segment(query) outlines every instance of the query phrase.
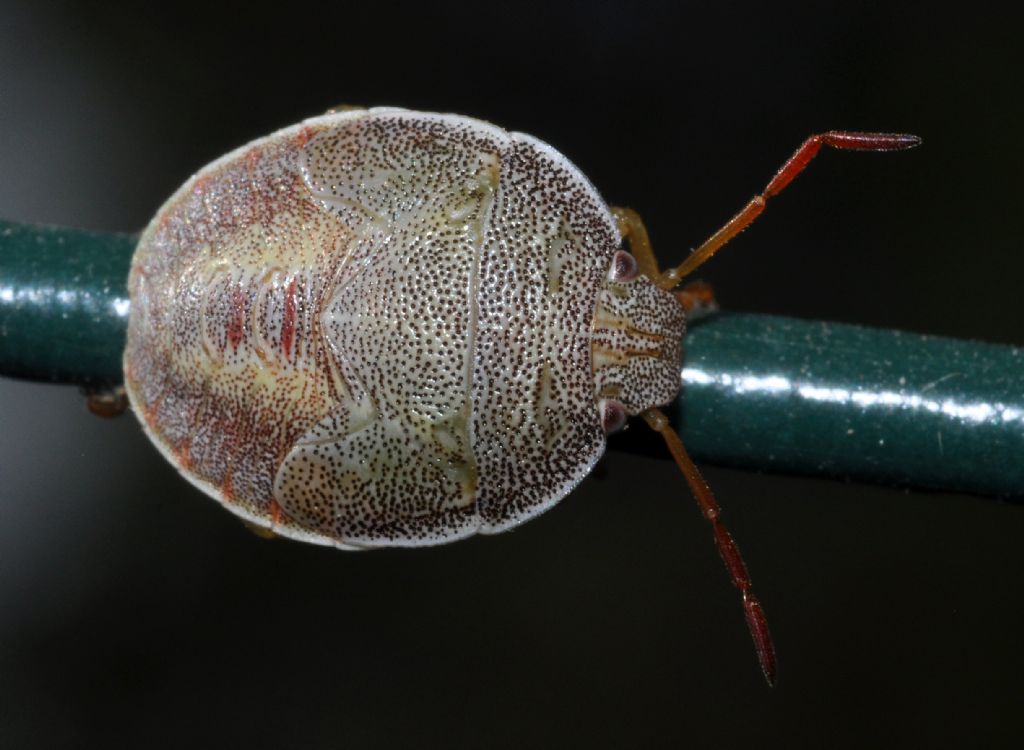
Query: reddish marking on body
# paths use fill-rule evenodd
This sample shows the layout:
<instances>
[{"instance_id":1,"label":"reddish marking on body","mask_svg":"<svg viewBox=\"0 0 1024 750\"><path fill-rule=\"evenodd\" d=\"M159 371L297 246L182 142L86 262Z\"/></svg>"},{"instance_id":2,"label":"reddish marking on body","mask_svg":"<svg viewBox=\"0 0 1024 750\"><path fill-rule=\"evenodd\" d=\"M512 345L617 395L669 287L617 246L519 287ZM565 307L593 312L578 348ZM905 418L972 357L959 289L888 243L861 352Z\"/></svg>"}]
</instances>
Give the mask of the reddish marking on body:
<instances>
[{"instance_id":1,"label":"reddish marking on body","mask_svg":"<svg viewBox=\"0 0 1024 750\"><path fill-rule=\"evenodd\" d=\"M225 476L221 486L221 492L226 502L233 503L235 499L233 487L233 475L229 469Z\"/></svg>"},{"instance_id":2,"label":"reddish marking on body","mask_svg":"<svg viewBox=\"0 0 1024 750\"><path fill-rule=\"evenodd\" d=\"M186 436L183 440L178 449L177 456L182 468L187 469L192 469L192 461L190 453L192 440L191 436Z\"/></svg>"},{"instance_id":3,"label":"reddish marking on body","mask_svg":"<svg viewBox=\"0 0 1024 750\"><path fill-rule=\"evenodd\" d=\"M281 520L282 514L280 506L275 499L271 498L269 505L270 516L274 527L278 526Z\"/></svg>"},{"instance_id":4,"label":"reddish marking on body","mask_svg":"<svg viewBox=\"0 0 1024 750\"><path fill-rule=\"evenodd\" d=\"M297 280L294 277L289 284L286 291L284 303L284 315L281 332L281 346L286 359L290 359L295 333Z\"/></svg>"},{"instance_id":5,"label":"reddish marking on body","mask_svg":"<svg viewBox=\"0 0 1024 750\"><path fill-rule=\"evenodd\" d=\"M227 339L230 346L236 350L245 336L245 323L246 297L240 283L235 288L232 297L232 308L227 330Z\"/></svg>"},{"instance_id":6,"label":"reddish marking on body","mask_svg":"<svg viewBox=\"0 0 1024 750\"><path fill-rule=\"evenodd\" d=\"M163 393L151 403L151 404L144 409L144 417L148 425L153 428L159 410L165 397Z\"/></svg>"},{"instance_id":7,"label":"reddish marking on body","mask_svg":"<svg viewBox=\"0 0 1024 750\"><path fill-rule=\"evenodd\" d=\"M267 227L275 211L272 195L268 195L267 191L261 188L261 183L258 177L259 165L263 157L263 149L259 147L253 147L246 154L246 166L251 192L246 203L246 207L252 217L252 221L258 221L262 226Z\"/></svg>"},{"instance_id":8,"label":"reddish marking on body","mask_svg":"<svg viewBox=\"0 0 1024 750\"><path fill-rule=\"evenodd\" d=\"M208 185L211 180L211 175L208 174L197 177L192 189L193 194L200 197L205 193Z\"/></svg>"},{"instance_id":9,"label":"reddish marking on body","mask_svg":"<svg viewBox=\"0 0 1024 750\"><path fill-rule=\"evenodd\" d=\"M301 129L295 136L295 144L300 148L304 147L309 142L313 136L313 129L307 126Z\"/></svg>"}]
</instances>

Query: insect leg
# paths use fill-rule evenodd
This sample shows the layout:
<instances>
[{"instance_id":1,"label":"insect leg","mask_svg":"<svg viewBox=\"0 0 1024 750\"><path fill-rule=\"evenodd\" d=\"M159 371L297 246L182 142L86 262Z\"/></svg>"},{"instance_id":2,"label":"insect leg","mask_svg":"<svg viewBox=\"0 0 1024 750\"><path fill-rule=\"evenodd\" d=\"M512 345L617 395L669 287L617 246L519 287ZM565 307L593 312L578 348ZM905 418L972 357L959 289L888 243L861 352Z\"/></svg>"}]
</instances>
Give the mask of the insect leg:
<instances>
[{"instance_id":1,"label":"insect leg","mask_svg":"<svg viewBox=\"0 0 1024 750\"><path fill-rule=\"evenodd\" d=\"M95 415L106 418L116 417L124 413L129 407L127 396L123 386L91 388L84 389L87 399L86 404L89 411Z\"/></svg>"},{"instance_id":2,"label":"insect leg","mask_svg":"<svg viewBox=\"0 0 1024 750\"><path fill-rule=\"evenodd\" d=\"M718 306L714 293L713 287L705 281L696 280L688 283L681 289L673 293L682 306L689 319L717 310Z\"/></svg>"},{"instance_id":3,"label":"insect leg","mask_svg":"<svg viewBox=\"0 0 1024 750\"><path fill-rule=\"evenodd\" d=\"M624 238L628 239L630 251L636 259L641 272L653 281L660 277L660 272L656 257L653 252L645 225L637 212L633 209L621 207L610 207L611 212L617 221L620 233Z\"/></svg>"},{"instance_id":4,"label":"insect leg","mask_svg":"<svg viewBox=\"0 0 1024 750\"><path fill-rule=\"evenodd\" d=\"M769 685L774 687L776 680L776 656L763 608L752 592L752 582L738 547L721 519L721 510L710 488L689 456L676 432L669 426L667 418L658 409L649 409L641 414L648 425L662 436L677 465L686 479L703 516L711 523L716 545L735 586L740 590L745 615L762 671Z\"/></svg>"},{"instance_id":5,"label":"insect leg","mask_svg":"<svg viewBox=\"0 0 1024 750\"><path fill-rule=\"evenodd\" d=\"M750 200L745 207L691 254L682 264L666 271L657 279L657 285L664 289L671 289L706 261L724 245L751 224L764 209L767 200L779 194L809 163L823 146L846 150L879 151L903 150L916 146L921 142L917 136L901 134L863 133L840 131L831 131L810 136L782 166L761 193Z\"/></svg>"},{"instance_id":6,"label":"insect leg","mask_svg":"<svg viewBox=\"0 0 1024 750\"><path fill-rule=\"evenodd\" d=\"M270 529L256 524L242 518L241 523L246 529L261 539L271 540L277 538L277 535Z\"/></svg>"}]
</instances>

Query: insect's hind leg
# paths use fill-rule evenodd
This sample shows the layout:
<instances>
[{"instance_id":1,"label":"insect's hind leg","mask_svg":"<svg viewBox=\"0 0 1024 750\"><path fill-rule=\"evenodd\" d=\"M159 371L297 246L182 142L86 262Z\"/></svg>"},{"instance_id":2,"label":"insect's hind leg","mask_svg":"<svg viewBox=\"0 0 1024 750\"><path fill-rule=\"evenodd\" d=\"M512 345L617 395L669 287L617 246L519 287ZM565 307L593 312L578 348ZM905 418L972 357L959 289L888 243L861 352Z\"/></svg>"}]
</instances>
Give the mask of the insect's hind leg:
<instances>
[{"instance_id":1,"label":"insect's hind leg","mask_svg":"<svg viewBox=\"0 0 1024 750\"><path fill-rule=\"evenodd\" d=\"M617 222L620 233L628 242L630 251L637 261L640 271L652 281L658 278L661 274L657 260L654 254L644 222L636 211L629 208L612 206L610 210Z\"/></svg>"},{"instance_id":2,"label":"insect's hind leg","mask_svg":"<svg viewBox=\"0 0 1024 750\"><path fill-rule=\"evenodd\" d=\"M111 418L119 416L125 412L129 406L127 395L123 386L101 386L83 389L88 410L94 415L105 418Z\"/></svg>"}]
</instances>

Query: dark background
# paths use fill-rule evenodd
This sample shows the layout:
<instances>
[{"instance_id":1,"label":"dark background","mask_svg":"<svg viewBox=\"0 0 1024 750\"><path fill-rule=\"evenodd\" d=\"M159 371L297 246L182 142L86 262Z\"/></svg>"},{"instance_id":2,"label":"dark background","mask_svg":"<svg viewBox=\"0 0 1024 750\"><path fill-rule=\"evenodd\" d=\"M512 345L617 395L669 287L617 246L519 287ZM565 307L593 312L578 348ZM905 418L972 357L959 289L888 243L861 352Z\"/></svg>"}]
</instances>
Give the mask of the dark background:
<instances>
[{"instance_id":1,"label":"dark background","mask_svg":"<svg viewBox=\"0 0 1024 750\"><path fill-rule=\"evenodd\" d=\"M1019 746L1024 692L1024 609L1019 570L1024 511L990 500L707 468L768 609L781 659L779 688L768 690L759 675L738 602L681 478L669 461L613 452L605 481L588 480L556 509L513 533L429 550L346 554L302 544L259 540L165 465L130 416L109 422L88 416L75 389L2 380L0 387L0 747L42 747L758 747ZM900 130L921 134L925 147L893 156L826 153L751 229L705 268L726 307L1024 344L1021 235L1021 48L1018 22L971 9L947 16L931 7L872 2L791 9L772 3L680 3L414 4L281 3L271 10L252 4L170 3L143 9L119 3L72 4L0 1L0 216L114 231L138 229L190 172L241 143L341 103L386 104L467 114L539 136L575 160L611 203L628 203L644 214L660 257L677 261L753 195L806 134L829 128Z\"/></svg>"}]
</instances>

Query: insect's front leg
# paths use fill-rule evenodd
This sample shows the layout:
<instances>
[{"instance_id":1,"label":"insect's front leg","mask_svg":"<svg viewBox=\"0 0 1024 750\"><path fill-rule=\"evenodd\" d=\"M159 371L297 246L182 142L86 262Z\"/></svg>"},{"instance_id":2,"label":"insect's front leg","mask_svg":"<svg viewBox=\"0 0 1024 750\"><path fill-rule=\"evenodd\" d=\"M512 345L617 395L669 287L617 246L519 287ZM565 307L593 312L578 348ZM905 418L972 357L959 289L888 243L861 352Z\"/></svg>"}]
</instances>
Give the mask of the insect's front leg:
<instances>
[{"instance_id":1,"label":"insect's front leg","mask_svg":"<svg viewBox=\"0 0 1024 750\"><path fill-rule=\"evenodd\" d=\"M645 225L638 213L633 209L613 206L609 208L616 220L621 236L628 241L630 251L636 259L641 272L653 281L660 276L659 265L653 251Z\"/></svg>"},{"instance_id":2,"label":"insect's front leg","mask_svg":"<svg viewBox=\"0 0 1024 750\"><path fill-rule=\"evenodd\" d=\"M718 305L712 285L704 281L696 280L685 284L680 290L672 292L682 306L687 316L690 320L718 310Z\"/></svg>"}]
</instances>

